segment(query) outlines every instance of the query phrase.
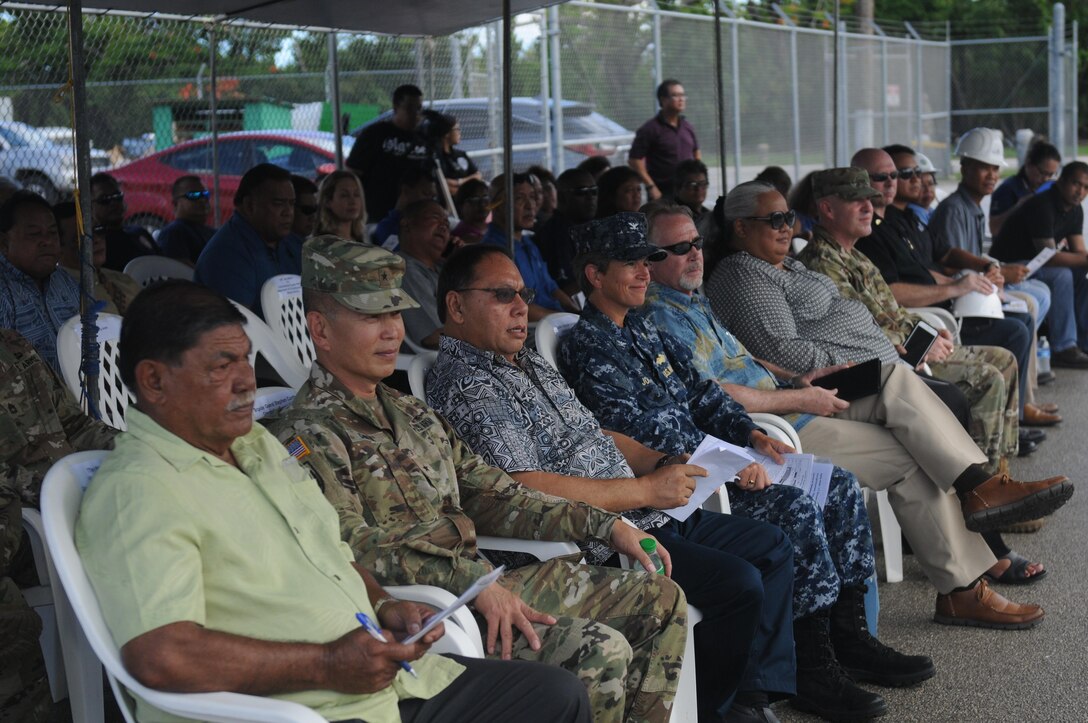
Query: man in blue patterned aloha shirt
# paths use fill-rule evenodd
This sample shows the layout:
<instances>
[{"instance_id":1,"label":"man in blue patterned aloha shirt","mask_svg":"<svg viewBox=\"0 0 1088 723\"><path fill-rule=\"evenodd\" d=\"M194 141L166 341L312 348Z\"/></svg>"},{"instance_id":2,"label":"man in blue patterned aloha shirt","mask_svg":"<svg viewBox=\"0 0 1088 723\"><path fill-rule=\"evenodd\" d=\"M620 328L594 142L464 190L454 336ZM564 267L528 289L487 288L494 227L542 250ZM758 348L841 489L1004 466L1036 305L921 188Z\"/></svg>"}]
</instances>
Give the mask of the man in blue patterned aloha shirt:
<instances>
[{"instance_id":1,"label":"man in blue patterned aloha shirt","mask_svg":"<svg viewBox=\"0 0 1088 723\"><path fill-rule=\"evenodd\" d=\"M732 399L716 381L700 375L692 364L692 352L669 334L661 334L642 310L650 277L649 257L662 251L648 242L646 220L642 214L620 214L576 228L579 278L589 299L579 323L559 343L559 369L604 427L629 434L647 445L673 455L693 451L707 433L741 446L749 446L774 458L791 449L758 429L742 406ZM860 626L865 581L873 571L871 532L860 489L851 472L835 467L826 504L822 511L812 498L795 488L771 484L762 468L753 478L740 474L738 484L730 484L733 512L777 524L785 529L795 544L794 628L797 645L799 697L794 702L836 719L861 714L881 698L855 687L842 673L830 640L829 613L841 595ZM851 658L851 667L866 678L887 684L919 682L935 674L929 658L904 656L872 639L864 655Z\"/></svg>"},{"instance_id":2,"label":"man in blue patterned aloha shirt","mask_svg":"<svg viewBox=\"0 0 1088 723\"><path fill-rule=\"evenodd\" d=\"M981 535L966 529L957 496L948 494L935 476L942 468L927 461L926 454L951 441L954 447L971 448L970 438L948 434L942 424L912 424L911 409L921 409L926 417L948 412L934 395L918 394L890 377L873 400L884 411L874 414L874 405L859 399L852 404L838 397L835 391L812 385L811 380L839 368L833 367L797 374L758 359L715 317L704 295L694 293L703 281L702 240L686 208L662 205L648 214L649 242L669 252L669 258L654 265L645 307L660 332L665 330L692 351L692 365L704 376L715 380L749 411L780 413L793 425L806 452L833 458L855 471L863 487L885 490L922 569L938 592L938 610L942 599L952 602L956 617L972 626L1006 628L1020 621L1023 611L995 592L980 597L980 574L1008 581L1012 559L996 560ZM961 465L943 471L947 479L969 463L965 454ZM908 373L901 378L919 387L918 378Z\"/></svg>"},{"instance_id":3,"label":"man in blue patterned aloha shirt","mask_svg":"<svg viewBox=\"0 0 1088 723\"><path fill-rule=\"evenodd\" d=\"M789 695L795 691L790 595L794 585L791 544L782 531L770 524L698 510L686 523L674 522L660 510L685 505L695 485L692 476L707 474L702 468L684 464L688 456L667 457L622 435L607 435L555 369L525 345L528 303L516 293L527 288L517 268L501 250L481 245L460 250L445 266L439 280L440 311L445 325L438 358L427 382L428 400L473 450L526 486L618 513L660 539L673 556L673 576L704 617L695 630L699 720L719 720L723 710L730 721L771 721L767 692ZM590 564L616 564L612 549L592 542L582 546Z\"/></svg>"}]
</instances>

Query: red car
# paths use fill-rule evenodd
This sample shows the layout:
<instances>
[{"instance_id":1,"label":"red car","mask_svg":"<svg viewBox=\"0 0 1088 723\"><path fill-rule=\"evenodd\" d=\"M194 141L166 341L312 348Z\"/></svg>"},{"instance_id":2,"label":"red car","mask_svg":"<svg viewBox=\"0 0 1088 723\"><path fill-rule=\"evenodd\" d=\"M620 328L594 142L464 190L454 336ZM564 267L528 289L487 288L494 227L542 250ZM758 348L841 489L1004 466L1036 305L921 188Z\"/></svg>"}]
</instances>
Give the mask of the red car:
<instances>
[{"instance_id":1,"label":"red car","mask_svg":"<svg viewBox=\"0 0 1088 723\"><path fill-rule=\"evenodd\" d=\"M225 222L233 212L233 198L244 172L259 163L270 162L293 173L316 180L335 170L335 136L329 131L247 131L228 133L219 136L219 195L220 223ZM198 175L210 191L213 186L211 138L205 138L180 144L108 171L120 184L125 196L127 210L126 221L156 231L174 219L171 189L176 179L185 175ZM349 153L355 139L347 135L343 139L345 159Z\"/></svg>"}]
</instances>

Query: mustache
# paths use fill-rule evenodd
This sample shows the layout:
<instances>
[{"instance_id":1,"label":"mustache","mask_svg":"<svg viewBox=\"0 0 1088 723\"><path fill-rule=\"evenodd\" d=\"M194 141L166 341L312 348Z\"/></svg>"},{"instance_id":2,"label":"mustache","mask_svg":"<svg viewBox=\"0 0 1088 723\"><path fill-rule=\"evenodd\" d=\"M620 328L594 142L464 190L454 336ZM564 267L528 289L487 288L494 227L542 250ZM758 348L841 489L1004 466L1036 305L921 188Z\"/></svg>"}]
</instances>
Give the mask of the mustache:
<instances>
[{"instance_id":1,"label":"mustache","mask_svg":"<svg viewBox=\"0 0 1088 723\"><path fill-rule=\"evenodd\" d=\"M255 398L255 391L250 391L236 397L229 402L225 411L232 412L252 404Z\"/></svg>"}]
</instances>

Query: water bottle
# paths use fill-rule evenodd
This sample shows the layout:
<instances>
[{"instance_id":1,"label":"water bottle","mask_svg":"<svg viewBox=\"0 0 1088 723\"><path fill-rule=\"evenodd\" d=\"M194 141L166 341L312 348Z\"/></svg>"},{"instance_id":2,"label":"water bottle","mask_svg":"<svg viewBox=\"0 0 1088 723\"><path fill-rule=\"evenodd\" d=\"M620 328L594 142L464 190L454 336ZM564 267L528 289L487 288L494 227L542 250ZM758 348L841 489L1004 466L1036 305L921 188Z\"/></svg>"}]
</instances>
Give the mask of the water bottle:
<instances>
[{"instance_id":1,"label":"water bottle","mask_svg":"<svg viewBox=\"0 0 1088 723\"><path fill-rule=\"evenodd\" d=\"M655 539L651 538L645 538L640 541L640 546L650 559L651 564L655 569L655 573L663 575L665 571L663 563L657 552L657 544Z\"/></svg>"},{"instance_id":2,"label":"water bottle","mask_svg":"<svg viewBox=\"0 0 1088 723\"><path fill-rule=\"evenodd\" d=\"M1051 372L1051 350L1047 338L1044 336L1039 339L1037 346L1037 372L1041 375Z\"/></svg>"}]
</instances>

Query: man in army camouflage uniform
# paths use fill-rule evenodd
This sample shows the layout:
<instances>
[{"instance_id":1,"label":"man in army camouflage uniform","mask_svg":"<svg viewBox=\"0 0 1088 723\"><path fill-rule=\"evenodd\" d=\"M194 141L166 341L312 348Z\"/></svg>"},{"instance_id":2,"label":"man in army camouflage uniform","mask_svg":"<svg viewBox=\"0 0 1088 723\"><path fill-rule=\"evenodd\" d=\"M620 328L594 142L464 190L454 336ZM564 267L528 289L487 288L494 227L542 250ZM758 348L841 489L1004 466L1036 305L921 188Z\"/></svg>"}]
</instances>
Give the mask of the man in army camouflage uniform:
<instances>
[{"instance_id":1,"label":"man in army camouflage uniform","mask_svg":"<svg viewBox=\"0 0 1088 723\"><path fill-rule=\"evenodd\" d=\"M52 464L73 451L110 448L115 431L83 414L60 381L25 339L13 330L0 330L0 448L5 459L0 467L0 681L10 681L12 673L21 684L13 691L0 686L0 720L25 721L43 720L50 708L49 691L39 650L40 619L27 605L16 583L36 584L29 543L23 530L21 512L23 505L37 509L42 479Z\"/></svg>"},{"instance_id":2,"label":"man in army camouflage uniform","mask_svg":"<svg viewBox=\"0 0 1088 723\"><path fill-rule=\"evenodd\" d=\"M359 562L389 584L431 583L459 593L492 566L478 554L476 532L532 539L599 540L653 568L638 542L650 536L619 521L617 514L528 490L472 453L445 422L420 401L390 389L380 381L393 372L404 330L399 311L417 306L400 288L405 262L388 252L325 236L308 241L304 249L302 282L309 329L318 354L309 379L287 411L269 425L294 456L313 472L341 516L342 532ZM501 638L501 656L556 663L574 672L588 687L596 721L666 721L675 693L685 638L686 604L681 590L668 577L573 564L570 560L558 559L515 569L479 595L474 608L487 622L487 650L494 655L496 638ZM672 567L666 550L658 546L668 574Z\"/></svg>"},{"instance_id":3,"label":"man in army camouflage uniform","mask_svg":"<svg viewBox=\"0 0 1088 723\"><path fill-rule=\"evenodd\" d=\"M797 258L811 270L826 275L835 282L844 298L856 299L866 306L893 345L901 346L920 318L900 307L891 290L872 261L854 248L860 231L850 227L851 219L831 209L834 199L850 201L860 194L872 199L881 199L881 193L869 186L869 176L863 169L823 170L812 179L820 217L811 241ZM1005 470L1001 460L1017 453L1019 404L1016 357L1008 350L996 347L953 347L950 334L943 330L927 357L935 377L960 386L971 404L971 436L986 455L991 473ZM1010 321L1019 330L1025 351L1030 346L1030 338L1022 324Z\"/></svg>"}]
</instances>

